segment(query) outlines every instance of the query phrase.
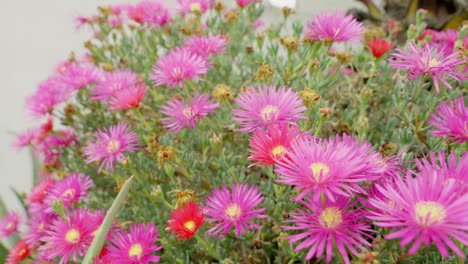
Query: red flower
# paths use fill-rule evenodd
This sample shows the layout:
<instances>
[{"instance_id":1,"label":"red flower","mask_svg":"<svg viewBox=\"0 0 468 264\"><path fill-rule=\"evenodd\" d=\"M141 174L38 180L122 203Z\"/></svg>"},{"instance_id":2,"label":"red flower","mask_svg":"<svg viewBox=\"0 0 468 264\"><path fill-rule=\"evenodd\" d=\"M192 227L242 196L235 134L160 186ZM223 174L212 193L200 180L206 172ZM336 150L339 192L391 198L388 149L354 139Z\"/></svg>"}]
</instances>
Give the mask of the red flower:
<instances>
[{"instance_id":1,"label":"red flower","mask_svg":"<svg viewBox=\"0 0 468 264\"><path fill-rule=\"evenodd\" d=\"M167 223L168 227L166 229L171 231L180 239L184 239L186 240L194 236L199 227L203 224L204 220L204 215L199 209L197 204L193 203L188 203L180 208L174 210L170 215L171 219Z\"/></svg>"},{"instance_id":2,"label":"red flower","mask_svg":"<svg viewBox=\"0 0 468 264\"><path fill-rule=\"evenodd\" d=\"M29 256L31 252L28 245L24 240L21 240L16 243L14 247L10 250L6 260L6 264L18 264Z\"/></svg>"},{"instance_id":3,"label":"red flower","mask_svg":"<svg viewBox=\"0 0 468 264\"><path fill-rule=\"evenodd\" d=\"M393 44L389 41L385 39L378 38L374 38L369 41L369 46L371 51L375 58L379 58L383 56L385 54L391 49L393 48Z\"/></svg>"}]
</instances>

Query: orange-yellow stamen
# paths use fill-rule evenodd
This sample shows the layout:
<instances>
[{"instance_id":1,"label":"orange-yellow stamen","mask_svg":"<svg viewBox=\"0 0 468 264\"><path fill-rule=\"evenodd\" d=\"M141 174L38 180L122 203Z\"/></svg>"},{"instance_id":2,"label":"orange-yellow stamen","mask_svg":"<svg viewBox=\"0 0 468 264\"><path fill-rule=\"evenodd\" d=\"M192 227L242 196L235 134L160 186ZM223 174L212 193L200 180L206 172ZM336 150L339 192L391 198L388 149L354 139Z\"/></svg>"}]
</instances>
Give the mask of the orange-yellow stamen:
<instances>
[{"instance_id":1,"label":"orange-yellow stamen","mask_svg":"<svg viewBox=\"0 0 468 264\"><path fill-rule=\"evenodd\" d=\"M334 229L340 225L343 221L342 214L340 209L336 207L329 207L322 211L322 212L319 218L319 222L322 227L328 229Z\"/></svg>"}]
</instances>

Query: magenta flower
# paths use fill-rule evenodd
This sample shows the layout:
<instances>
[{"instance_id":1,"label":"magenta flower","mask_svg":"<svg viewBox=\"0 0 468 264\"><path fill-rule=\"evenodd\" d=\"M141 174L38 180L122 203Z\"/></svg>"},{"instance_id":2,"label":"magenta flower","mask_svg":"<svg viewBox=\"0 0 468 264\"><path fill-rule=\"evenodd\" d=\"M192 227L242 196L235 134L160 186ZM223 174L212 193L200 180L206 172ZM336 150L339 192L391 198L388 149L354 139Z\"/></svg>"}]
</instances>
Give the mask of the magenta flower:
<instances>
[{"instance_id":1,"label":"magenta flower","mask_svg":"<svg viewBox=\"0 0 468 264\"><path fill-rule=\"evenodd\" d=\"M303 240L295 248L296 252L304 249L308 249L305 259L310 261L313 257L320 258L323 256L325 250L325 258L328 263L332 260L333 250L335 245L346 264L350 264L347 251L356 256L358 255L358 250L363 250L365 246L372 246L367 240L373 237L368 234L374 231L366 224L361 222L363 214L360 210L353 210L354 204L349 204L349 200L341 197L334 202L325 199L324 201L302 200L300 202L306 209L297 209L297 212L290 215L291 219L286 221L286 223L291 223L291 226L282 226L287 230L300 230L300 233L288 236L289 243L293 243Z\"/></svg>"},{"instance_id":2,"label":"magenta flower","mask_svg":"<svg viewBox=\"0 0 468 264\"><path fill-rule=\"evenodd\" d=\"M408 52L401 49L396 49L397 52L390 55L389 60L390 66L394 68L399 68L407 70L409 75L408 78L411 80L421 75L424 77L431 77L433 81L436 91L439 92L439 81L448 87L447 88L452 89L452 87L447 80L450 78L460 82L468 77L466 75L457 71L457 67L464 64L465 60L459 57L459 52L455 52L447 56L443 53L433 48L428 44L425 44L421 50L414 42L408 42Z\"/></svg>"},{"instance_id":3,"label":"magenta flower","mask_svg":"<svg viewBox=\"0 0 468 264\"><path fill-rule=\"evenodd\" d=\"M101 81L101 74L98 68L97 69L94 65L81 63L70 63L70 64L61 68L59 74L59 78L64 84L64 85L68 86L70 90L78 90L83 88L90 84L95 83Z\"/></svg>"},{"instance_id":4,"label":"magenta flower","mask_svg":"<svg viewBox=\"0 0 468 264\"><path fill-rule=\"evenodd\" d=\"M436 153L430 152L428 157L422 158L420 161L416 159L416 165L421 174L424 175L441 178L443 179L444 184L448 184L450 182L455 182L456 187L457 186L466 192L468 191L468 152L463 152L457 162L457 156L454 152L449 154L446 162L446 156L444 152L440 152Z\"/></svg>"},{"instance_id":5,"label":"magenta flower","mask_svg":"<svg viewBox=\"0 0 468 264\"><path fill-rule=\"evenodd\" d=\"M233 118L241 127L238 131L247 132L251 132L259 128L263 128L272 124L290 124L295 125L298 120L307 118L303 113L306 109L306 107L302 105L302 101L292 89L283 86L278 89L274 86L264 86L260 86L256 89L252 87L245 93L240 94L235 101L240 107L240 109L234 109L232 113L236 116Z\"/></svg>"},{"instance_id":6,"label":"magenta flower","mask_svg":"<svg viewBox=\"0 0 468 264\"><path fill-rule=\"evenodd\" d=\"M169 22L171 19L169 12L160 2L156 1L149 1L145 0L140 2L134 6L128 6L127 9L129 17L135 21L146 25L150 27L162 26Z\"/></svg>"},{"instance_id":7,"label":"magenta flower","mask_svg":"<svg viewBox=\"0 0 468 264\"><path fill-rule=\"evenodd\" d=\"M302 136L302 134L298 126L291 126L283 125L285 126L272 125L267 127L266 131L262 129L257 129L251 137L250 140L250 147L249 151L250 155L247 160L256 161L248 167L258 165L271 165L276 164L276 160L280 160L288 149L289 149L292 141Z\"/></svg>"},{"instance_id":8,"label":"magenta flower","mask_svg":"<svg viewBox=\"0 0 468 264\"><path fill-rule=\"evenodd\" d=\"M179 7L179 11L185 15L186 14L197 11L197 12L204 13L213 7L213 0L178 0Z\"/></svg>"},{"instance_id":9,"label":"magenta flower","mask_svg":"<svg viewBox=\"0 0 468 264\"><path fill-rule=\"evenodd\" d=\"M225 52L227 44L227 40L225 36L220 35L212 36L198 36L194 35L189 38L185 41L184 46L192 53L204 58L210 58L211 55L217 55L222 54Z\"/></svg>"},{"instance_id":10,"label":"magenta flower","mask_svg":"<svg viewBox=\"0 0 468 264\"><path fill-rule=\"evenodd\" d=\"M95 232L97 231L101 223L97 221L96 213L82 209L76 209L66 215L65 219L59 218L53 220L45 235L41 240L45 243L37 249L46 259L51 261L58 257L61 257L59 264L68 263L71 256L74 262L76 262L78 256L84 257L94 237Z\"/></svg>"},{"instance_id":11,"label":"magenta flower","mask_svg":"<svg viewBox=\"0 0 468 264\"><path fill-rule=\"evenodd\" d=\"M323 40L329 42L347 42L353 40L360 40L364 33L364 25L356 20L352 15L347 15L341 11L337 11L333 13L329 12L323 13L315 17L311 22L307 24L307 28L305 33L306 37L310 40Z\"/></svg>"},{"instance_id":12,"label":"magenta flower","mask_svg":"<svg viewBox=\"0 0 468 264\"><path fill-rule=\"evenodd\" d=\"M129 87L115 92L112 97L109 103L109 109L114 111L117 110L123 110L133 108L137 108L140 103L145 95L147 90L147 87L145 83L140 83L133 86Z\"/></svg>"},{"instance_id":13,"label":"magenta flower","mask_svg":"<svg viewBox=\"0 0 468 264\"><path fill-rule=\"evenodd\" d=\"M441 137L445 137L449 140L462 144L468 140L468 109L464 103L464 98L462 95L460 98L456 99L452 102L441 102L431 115L431 117L428 122L431 125L437 129L431 131L429 132L435 136Z\"/></svg>"},{"instance_id":14,"label":"magenta flower","mask_svg":"<svg viewBox=\"0 0 468 264\"><path fill-rule=\"evenodd\" d=\"M252 3L256 3L262 1L260 0L236 0L237 4L241 7L243 8L247 6Z\"/></svg>"},{"instance_id":15,"label":"magenta flower","mask_svg":"<svg viewBox=\"0 0 468 264\"><path fill-rule=\"evenodd\" d=\"M31 191L28 195L26 199L28 203L42 203L44 199L49 193L50 191L56 183L56 181L52 178L46 178L34 186Z\"/></svg>"},{"instance_id":16,"label":"magenta flower","mask_svg":"<svg viewBox=\"0 0 468 264\"><path fill-rule=\"evenodd\" d=\"M337 196L343 196L350 197L357 193L366 193L359 185L359 182L375 180L381 177L386 171L384 160L378 161L379 155L372 151L372 146L364 142L359 144L357 140L347 136L343 136L342 140L338 137L326 140L318 139L306 139L302 138L292 141L291 146L285 153L282 159L276 161L277 167L275 172L279 174L278 182L293 186L297 189L301 191L297 199L301 199L307 194L311 192L314 200L318 200L322 194L333 202Z\"/></svg>"},{"instance_id":17,"label":"magenta flower","mask_svg":"<svg viewBox=\"0 0 468 264\"><path fill-rule=\"evenodd\" d=\"M72 90L65 85L58 77L51 77L45 81L41 82L38 87L38 88L34 94L26 99L26 106L30 113L35 117L42 117L52 113L56 106L68 100L71 96Z\"/></svg>"},{"instance_id":18,"label":"magenta flower","mask_svg":"<svg viewBox=\"0 0 468 264\"><path fill-rule=\"evenodd\" d=\"M118 232L112 237L111 242L107 249L108 251L107 255L109 259L111 259L113 264L143 264L156 262L160 262L160 256L152 255L163 247L154 245L159 235L156 227L151 223L145 224L141 223L139 224L132 224L130 227L130 234L123 231Z\"/></svg>"},{"instance_id":19,"label":"magenta flower","mask_svg":"<svg viewBox=\"0 0 468 264\"><path fill-rule=\"evenodd\" d=\"M9 237L13 234L18 232L18 228L20 219L18 214L14 212L7 212L0 221L0 239Z\"/></svg>"},{"instance_id":20,"label":"magenta flower","mask_svg":"<svg viewBox=\"0 0 468 264\"><path fill-rule=\"evenodd\" d=\"M208 230L207 233L212 236L216 235L220 238L227 234L233 226L236 237L240 234L246 234L246 230L260 229L262 227L252 221L257 218L266 218L268 215L260 214L266 210L265 208L256 208L264 199L264 198L257 188L249 186L246 184L232 184L232 192L229 191L223 183L222 189L214 189L211 195L207 197L205 211L205 215L208 216L207 221L212 222L216 222L215 226Z\"/></svg>"},{"instance_id":21,"label":"magenta flower","mask_svg":"<svg viewBox=\"0 0 468 264\"><path fill-rule=\"evenodd\" d=\"M36 214L32 215L28 222L28 231L24 237L27 243L33 247L39 245L41 240L46 234L47 229L56 218L58 218L58 215L47 214L47 213L41 211L37 211Z\"/></svg>"},{"instance_id":22,"label":"magenta flower","mask_svg":"<svg viewBox=\"0 0 468 264\"><path fill-rule=\"evenodd\" d=\"M200 120L219 107L219 104L209 99L209 94L202 94L200 95L195 95L191 101L181 101L178 99L174 99L173 101L169 101L166 105L162 107L161 112L167 116L167 117L161 119L162 123L163 123L165 128L173 132L178 132L188 125L190 129L193 129L197 120Z\"/></svg>"},{"instance_id":23,"label":"magenta flower","mask_svg":"<svg viewBox=\"0 0 468 264\"><path fill-rule=\"evenodd\" d=\"M95 135L96 139L88 142L84 149L84 155L86 159L86 163L89 164L95 161L100 161L101 164L98 170L99 174L103 168L109 173L113 171L114 163L126 157L123 152L134 152L139 148L138 135L130 130L129 126L124 122L123 122L104 130L98 130Z\"/></svg>"},{"instance_id":24,"label":"magenta flower","mask_svg":"<svg viewBox=\"0 0 468 264\"><path fill-rule=\"evenodd\" d=\"M37 132L37 129L31 128L23 132L18 134L14 142L13 143L13 147L17 149L20 149L29 145L33 145L35 141Z\"/></svg>"},{"instance_id":25,"label":"magenta flower","mask_svg":"<svg viewBox=\"0 0 468 264\"><path fill-rule=\"evenodd\" d=\"M83 198L87 197L88 193L87 194L88 189L93 186L93 182L91 178L87 175L79 173L72 173L67 177L57 182L49 191L47 195L44 200L45 206L46 204L45 212L49 214L53 212L52 204L56 202L61 201L65 208L70 208L74 204L78 202Z\"/></svg>"},{"instance_id":26,"label":"magenta flower","mask_svg":"<svg viewBox=\"0 0 468 264\"><path fill-rule=\"evenodd\" d=\"M412 254L417 252L422 243L428 246L433 242L443 257L448 257L449 253L447 247L464 259L465 255L452 240L459 240L463 245L468 245L467 237L468 215L466 208L468 201L468 194L465 190L458 187L456 181L444 181L443 177L423 172L414 177L409 173L405 179L397 177L393 185L377 185L377 189L383 194L383 198L371 197L368 201L378 210L369 213L368 218L374 221L374 225L391 229L391 233L385 236L385 239L401 239L400 243L402 247L414 242L407 253Z\"/></svg>"},{"instance_id":27,"label":"magenta flower","mask_svg":"<svg viewBox=\"0 0 468 264\"><path fill-rule=\"evenodd\" d=\"M195 54L185 48L176 48L178 49L171 50L168 55L162 56L153 67L153 74L150 79L154 81L154 86L166 85L172 88L178 87L183 88L183 82L188 79L201 80L200 75L207 73L210 68L206 59Z\"/></svg>"},{"instance_id":28,"label":"magenta flower","mask_svg":"<svg viewBox=\"0 0 468 264\"><path fill-rule=\"evenodd\" d=\"M112 98L116 92L122 90L132 88L140 83L139 79L137 74L129 70L118 70L111 72L105 72L104 77L94 88L91 99L94 100L104 102Z\"/></svg>"}]
</instances>

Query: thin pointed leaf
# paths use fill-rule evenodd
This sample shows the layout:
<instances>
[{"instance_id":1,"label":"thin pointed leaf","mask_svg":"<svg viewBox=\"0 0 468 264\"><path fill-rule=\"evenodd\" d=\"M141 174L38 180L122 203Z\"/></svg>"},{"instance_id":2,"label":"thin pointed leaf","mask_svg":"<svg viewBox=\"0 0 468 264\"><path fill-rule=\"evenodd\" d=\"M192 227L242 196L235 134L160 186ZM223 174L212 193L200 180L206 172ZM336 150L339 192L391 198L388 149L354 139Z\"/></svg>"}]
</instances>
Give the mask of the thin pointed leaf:
<instances>
[{"instance_id":1,"label":"thin pointed leaf","mask_svg":"<svg viewBox=\"0 0 468 264\"><path fill-rule=\"evenodd\" d=\"M6 263L6 258L8 254L8 250L1 242L0 245L0 263Z\"/></svg>"},{"instance_id":2,"label":"thin pointed leaf","mask_svg":"<svg viewBox=\"0 0 468 264\"><path fill-rule=\"evenodd\" d=\"M0 218L4 218L3 217L7 212L8 211L6 206L2 198L0 196Z\"/></svg>"},{"instance_id":3,"label":"thin pointed leaf","mask_svg":"<svg viewBox=\"0 0 468 264\"><path fill-rule=\"evenodd\" d=\"M32 181L33 185L35 185L39 183L39 172L41 168L42 165L39 159L34 155L33 150L32 148L29 148L31 160L32 162Z\"/></svg>"},{"instance_id":4,"label":"thin pointed leaf","mask_svg":"<svg viewBox=\"0 0 468 264\"><path fill-rule=\"evenodd\" d=\"M11 191L13 192L23 208L25 212L28 212L28 208L24 200L24 199L21 194L12 187L10 187Z\"/></svg>"},{"instance_id":5,"label":"thin pointed leaf","mask_svg":"<svg viewBox=\"0 0 468 264\"><path fill-rule=\"evenodd\" d=\"M107 213L105 218L98 231L90 246L86 255L83 261L83 264L92 264L95 257L99 255L105 242L108 233L121 207L124 203L130 189L131 184L133 180L133 176L131 176L125 183Z\"/></svg>"}]
</instances>

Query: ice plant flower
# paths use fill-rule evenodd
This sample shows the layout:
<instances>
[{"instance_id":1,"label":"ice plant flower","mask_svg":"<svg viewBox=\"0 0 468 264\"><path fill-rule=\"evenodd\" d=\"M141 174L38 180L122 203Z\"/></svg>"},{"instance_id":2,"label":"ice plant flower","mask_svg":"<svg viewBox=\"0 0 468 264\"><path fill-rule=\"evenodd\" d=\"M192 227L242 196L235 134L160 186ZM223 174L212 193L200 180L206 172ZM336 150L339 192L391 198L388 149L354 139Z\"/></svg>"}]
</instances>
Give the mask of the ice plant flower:
<instances>
[{"instance_id":1,"label":"ice plant flower","mask_svg":"<svg viewBox=\"0 0 468 264\"><path fill-rule=\"evenodd\" d=\"M264 198L257 188L243 184L232 184L231 192L228 190L224 184L221 189L214 189L207 199L205 210L206 220L210 222L215 222L215 226L208 230L207 233L212 236L216 235L220 238L227 234L232 227L234 227L234 232L237 237L240 234L245 234L247 230L252 230L262 228L252 220L259 218L265 218L268 216L261 213L267 209L263 208L257 208L264 199Z\"/></svg>"},{"instance_id":2,"label":"ice plant flower","mask_svg":"<svg viewBox=\"0 0 468 264\"><path fill-rule=\"evenodd\" d=\"M225 36L220 35L210 36L200 36L194 35L187 39L184 43L184 47L194 54L195 54L204 58L209 58L213 55L217 55L222 54L225 52L227 44L227 40Z\"/></svg>"},{"instance_id":3,"label":"ice plant flower","mask_svg":"<svg viewBox=\"0 0 468 264\"><path fill-rule=\"evenodd\" d=\"M187 14L193 12L198 12L202 14L211 9L213 5L213 1L211 0L178 0L179 7L179 11L184 14Z\"/></svg>"},{"instance_id":4,"label":"ice plant flower","mask_svg":"<svg viewBox=\"0 0 468 264\"><path fill-rule=\"evenodd\" d=\"M142 82L135 85L115 92L112 96L109 103L109 110L122 110L134 108L138 107L138 106L143 99L147 91L147 87L145 83Z\"/></svg>"},{"instance_id":5,"label":"ice plant flower","mask_svg":"<svg viewBox=\"0 0 468 264\"><path fill-rule=\"evenodd\" d=\"M193 129L197 121L205 117L221 105L211 100L210 99L208 94L195 94L193 98L189 101L182 101L176 98L172 101L170 101L162 107L161 112L168 117L161 118L162 124L163 122L165 128L173 132L177 132L181 131L184 127L189 126L190 129Z\"/></svg>"},{"instance_id":6,"label":"ice plant flower","mask_svg":"<svg viewBox=\"0 0 468 264\"><path fill-rule=\"evenodd\" d=\"M159 234L156 227L151 223L145 224L141 223L139 224L134 224L130 225L130 231L129 233L122 231L115 233L111 240L111 244L107 247L107 258L111 260L111 263L120 264L143 264L156 262L160 262L160 257L153 254L162 248L162 246L156 246L155 244Z\"/></svg>"},{"instance_id":7,"label":"ice plant flower","mask_svg":"<svg viewBox=\"0 0 468 264\"><path fill-rule=\"evenodd\" d=\"M101 79L101 74L99 70L94 65L81 63L76 62L66 66L59 72L59 76L60 80L72 90L78 90L83 88L90 84L99 82Z\"/></svg>"},{"instance_id":8,"label":"ice plant flower","mask_svg":"<svg viewBox=\"0 0 468 264\"><path fill-rule=\"evenodd\" d=\"M443 151L436 153L430 152L428 157L425 157L420 160L416 160L416 165L421 174L440 178L443 180L444 184L448 184L448 182L455 182L456 187L457 186L466 192L468 192L468 152L463 152L458 159L456 153L450 153L447 158Z\"/></svg>"},{"instance_id":9,"label":"ice plant flower","mask_svg":"<svg viewBox=\"0 0 468 264\"><path fill-rule=\"evenodd\" d=\"M396 49L397 52L391 54L389 58L390 67L404 69L408 71L408 78L411 80L419 76L428 77L432 78L436 91L440 92L439 82L442 82L447 88L452 89L452 85L446 80L453 79L460 83L462 80L466 79L466 75L457 71L457 67L464 64L466 60L459 57L459 52L455 52L447 56L443 53L433 48L427 43L420 49L414 42L408 42L408 51L400 49Z\"/></svg>"},{"instance_id":10,"label":"ice plant flower","mask_svg":"<svg viewBox=\"0 0 468 264\"><path fill-rule=\"evenodd\" d=\"M393 45L389 40L378 38L372 38L369 42L369 48L375 58L379 58L386 54L388 51L392 49Z\"/></svg>"},{"instance_id":11,"label":"ice plant flower","mask_svg":"<svg viewBox=\"0 0 468 264\"><path fill-rule=\"evenodd\" d=\"M25 240L19 240L9 251L8 255L7 255L5 264L19 264L28 257L30 256L31 252L31 250Z\"/></svg>"},{"instance_id":12,"label":"ice plant flower","mask_svg":"<svg viewBox=\"0 0 468 264\"><path fill-rule=\"evenodd\" d=\"M133 20L139 23L145 24L146 26L153 27L160 26L164 25L169 22L171 18L169 12L160 2L156 1L151 1L145 0L147 1L142 1L138 3L134 6L129 6L126 8L128 12L128 16Z\"/></svg>"},{"instance_id":13,"label":"ice plant flower","mask_svg":"<svg viewBox=\"0 0 468 264\"><path fill-rule=\"evenodd\" d=\"M233 113L235 117L233 118L241 127L238 131L245 132L251 132L259 128L263 128L272 124L288 124L295 125L298 120L307 118L303 113L306 109L306 107L302 105L302 101L297 94L289 88L283 86L278 89L274 86L268 86L259 86L256 90L253 86L246 92L239 95L235 101L240 107L240 109L234 109Z\"/></svg>"},{"instance_id":14,"label":"ice plant flower","mask_svg":"<svg viewBox=\"0 0 468 264\"><path fill-rule=\"evenodd\" d=\"M327 263L331 262L333 253L334 245L337 249L345 263L350 264L351 263L348 257L348 251L357 257L359 251L363 250L365 246L372 246L367 240L373 237L369 235L374 231L366 223L362 223L363 213L358 209L352 209L354 204L349 204L349 200L342 197L333 202L327 199L323 202L310 199L299 201L306 208L302 209L297 209L297 212L290 214L291 219L285 222L293 225L283 226L284 230L298 230L297 234L287 236L290 243L301 241L294 249L296 252L304 249L308 249L305 259L310 261L313 257L320 258L325 255L325 259Z\"/></svg>"},{"instance_id":15,"label":"ice plant flower","mask_svg":"<svg viewBox=\"0 0 468 264\"><path fill-rule=\"evenodd\" d=\"M26 106L30 113L35 117L42 117L52 113L56 106L68 100L70 97L72 90L67 87L59 78L55 76L48 79L40 83L35 93L26 99Z\"/></svg>"},{"instance_id":16,"label":"ice plant flower","mask_svg":"<svg viewBox=\"0 0 468 264\"><path fill-rule=\"evenodd\" d=\"M172 232L180 239L187 240L194 236L198 229L204 222L204 216L203 212L199 209L198 204L190 202L179 208L173 210L170 216L171 219L167 223L168 227L166 229Z\"/></svg>"},{"instance_id":17,"label":"ice plant flower","mask_svg":"<svg viewBox=\"0 0 468 264\"><path fill-rule=\"evenodd\" d=\"M318 200L322 194L333 202L337 196L345 196L350 197L355 193L366 193L358 184L360 182L374 180L380 178L384 173L386 169L384 163L377 162L379 156L371 150L372 146L364 142L360 144L354 139L344 135L342 139L338 137L325 140L321 139L313 139L301 138L294 140L282 159L277 160L275 172L279 174L278 182L295 186L295 188L301 191L297 199L301 199L310 192L314 200Z\"/></svg>"},{"instance_id":18,"label":"ice plant flower","mask_svg":"<svg viewBox=\"0 0 468 264\"><path fill-rule=\"evenodd\" d=\"M34 248L39 244L41 240L46 234L46 230L51 224L59 215L48 214L41 210L35 210L33 209L28 211L34 212L28 221L28 231L25 235L24 238L29 245Z\"/></svg>"},{"instance_id":19,"label":"ice plant flower","mask_svg":"<svg viewBox=\"0 0 468 264\"><path fill-rule=\"evenodd\" d=\"M209 65L206 59L193 53L186 48L179 48L172 50L166 56L161 56L155 65L153 65L153 74L151 78L156 86L166 85L172 88L178 87L183 88L183 82L190 79L195 80L201 80L200 75L207 73L209 69Z\"/></svg>"},{"instance_id":20,"label":"ice plant flower","mask_svg":"<svg viewBox=\"0 0 468 264\"><path fill-rule=\"evenodd\" d=\"M34 144L36 137L37 129L31 128L23 132L18 134L16 137L15 141L13 143L13 147L17 149L20 149L29 145L30 145Z\"/></svg>"},{"instance_id":21,"label":"ice plant flower","mask_svg":"<svg viewBox=\"0 0 468 264\"><path fill-rule=\"evenodd\" d=\"M347 15L341 11L337 11L333 13L331 12L325 12L315 17L311 22L307 24L307 28L305 33L306 37L310 40L322 40L326 42L346 42L354 40L360 40L364 33L364 25L356 20L352 15Z\"/></svg>"},{"instance_id":22,"label":"ice plant flower","mask_svg":"<svg viewBox=\"0 0 468 264\"><path fill-rule=\"evenodd\" d=\"M35 186L33 188L29 194L28 193L27 199L28 203L42 203L44 199L48 194L49 192L56 182L53 178L46 178L40 182Z\"/></svg>"},{"instance_id":23,"label":"ice plant flower","mask_svg":"<svg viewBox=\"0 0 468 264\"><path fill-rule=\"evenodd\" d=\"M76 262L78 256L84 256L86 253L94 237L94 233L99 227L101 223L95 222L95 215L90 211L83 209L75 209L67 214L64 219L60 218L55 219L51 224L42 240L44 244L37 249L42 253L47 260L53 260L58 257L61 257L59 264L68 263L71 256L74 262Z\"/></svg>"},{"instance_id":24,"label":"ice plant flower","mask_svg":"<svg viewBox=\"0 0 468 264\"><path fill-rule=\"evenodd\" d=\"M259 2L259 0L236 0L237 4L242 8L244 8L250 4L253 3Z\"/></svg>"},{"instance_id":25,"label":"ice plant flower","mask_svg":"<svg viewBox=\"0 0 468 264\"><path fill-rule=\"evenodd\" d=\"M465 106L464 101L464 97L462 96L456 99L452 102L441 102L431 115L431 117L428 122L431 125L436 129L430 130L430 132L433 136L444 137L449 140L462 144L468 140L468 107Z\"/></svg>"},{"instance_id":26,"label":"ice plant flower","mask_svg":"<svg viewBox=\"0 0 468 264\"><path fill-rule=\"evenodd\" d=\"M13 234L18 232L19 220L19 215L15 212L7 212L0 221L0 239L2 238L9 237Z\"/></svg>"},{"instance_id":27,"label":"ice plant flower","mask_svg":"<svg viewBox=\"0 0 468 264\"><path fill-rule=\"evenodd\" d=\"M132 88L140 83L140 81L137 74L129 70L118 70L111 72L105 72L102 80L98 84L94 86L91 99L97 101L104 102L112 98L116 92L122 90Z\"/></svg>"},{"instance_id":28,"label":"ice plant flower","mask_svg":"<svg viewBox=\"0 0 468 264\"><path fill-rule=\"evenodd\" d=\"M257 129L250 138L250 146L248 159L255 162L249 166L260 165L271 165L276 164L276 160L281 159L290 146L292 141L300 137L302 134L299 127L285 125L281 126L277 125L272 125L267 127L266 131L263 129Z\"/></svg>"},{"instance_id":29,"label":"ice plant flower","mask_svg":"<svg viewBox=\"0 0 468 264\"><path fill-rule=\"evenodd\" d=\"M453 241L459 241L466 246L468 234L466 227L468 223L468 212L465 207L468 202L468 194L465 190L458 187L457 181L444 181L443 177L439 177L426 171L419 174L414 178L409 172L405 179L397 177L393 185L377 185L377 189L382 193L382 197L371 197L368 202L380 210L369 213L368 218L374 221L374 225L391 229L389 234L384 239L401 239L400 243L402 247L412 243L408 251L410 255L417 252L422 243L428 246L433 242L443 257L449 257L449 252L447 247L464 259L465 255ZM396 206L400 210L393 210ZM393 203L388 203L389 199Z\"/></svg>"},{"instance_id":30,"label":"ice plant flower","mask_svg":"<svg viewBox=\"0 0 468 264\"><path fill-rule=\"evenodd\" d=\"M134 152L139 148L139 143L137 134L131 131L129 127L124 121L120 123L103 130L98 130L95 135L96 139L87 143L87 144L84 148L84 154L87 164L97 161L101 162L98 172L100 173L104 167L109 173L113 171L115 162L117 162L126 157L124 152Z\"/></svg>"},{"instance_id":31,"label":"ice plant flower","mask_svg":"<svg viewBox=\"0 0 468 264\"><path fill-rule=\"evenodd\" d=\"M52 207L53 203L61 201L65 208L70 208L73 204L78 202L83 198L87 197L88 193L87 192L93 185L92 179L87 175L79 173L73 173L56 183L50 190L44 200L46 206L45 211L47 213L52 213L53 209Z\"/></svg>"}]
</instances>

